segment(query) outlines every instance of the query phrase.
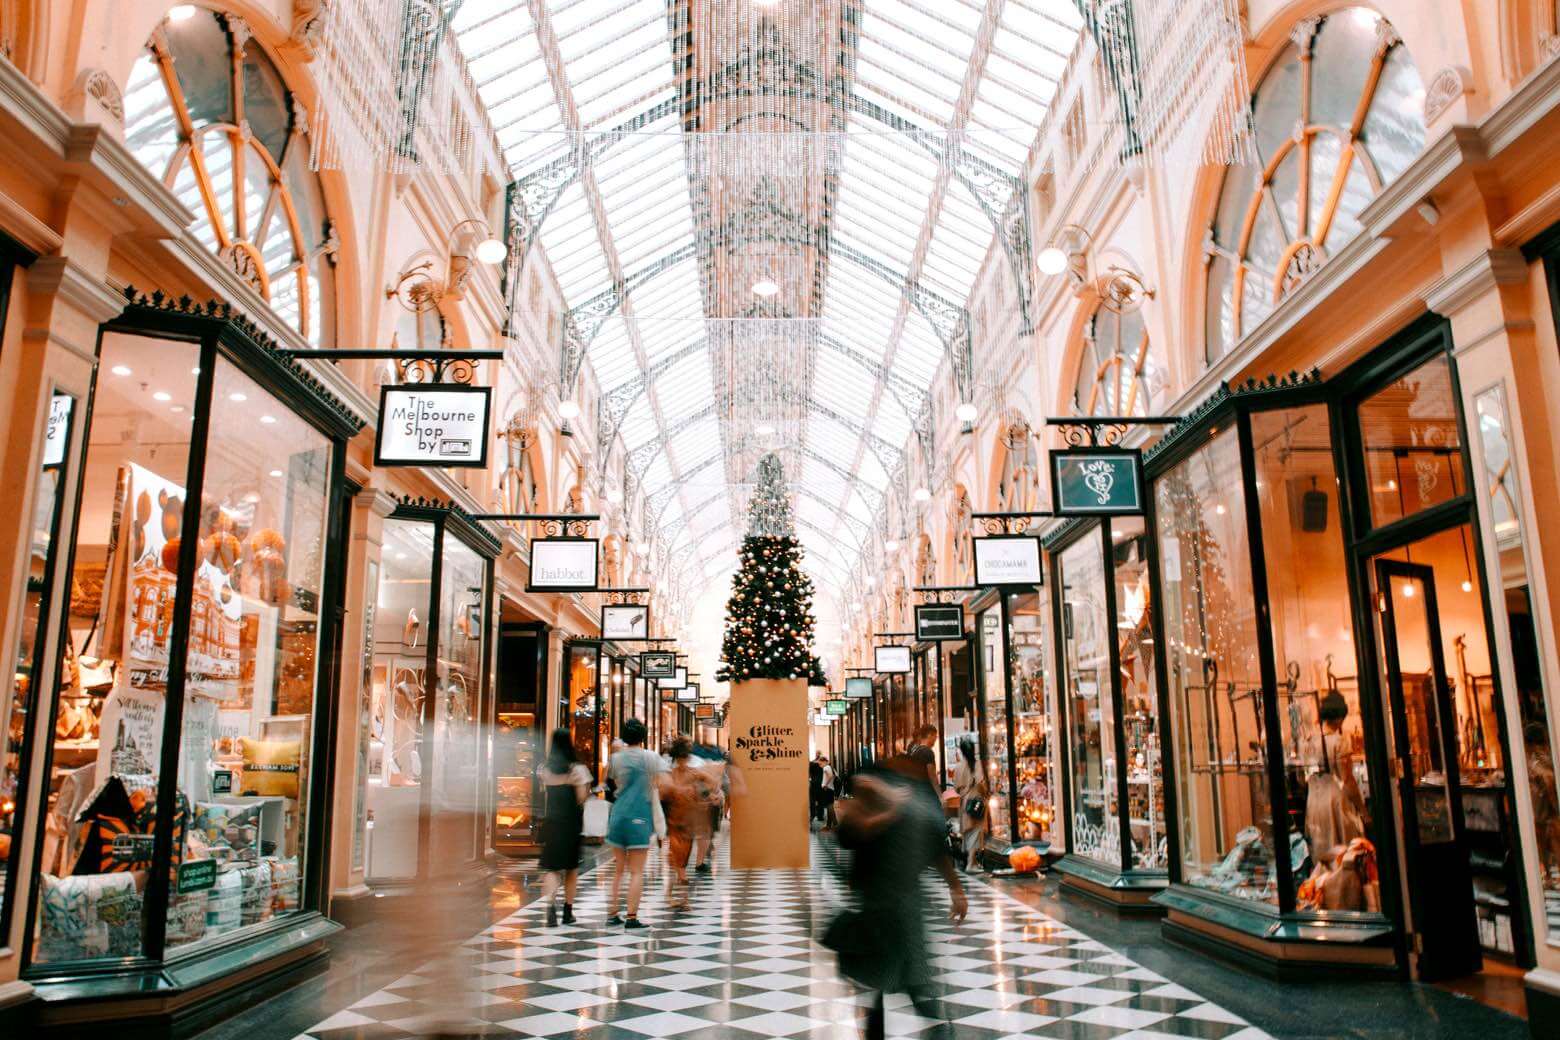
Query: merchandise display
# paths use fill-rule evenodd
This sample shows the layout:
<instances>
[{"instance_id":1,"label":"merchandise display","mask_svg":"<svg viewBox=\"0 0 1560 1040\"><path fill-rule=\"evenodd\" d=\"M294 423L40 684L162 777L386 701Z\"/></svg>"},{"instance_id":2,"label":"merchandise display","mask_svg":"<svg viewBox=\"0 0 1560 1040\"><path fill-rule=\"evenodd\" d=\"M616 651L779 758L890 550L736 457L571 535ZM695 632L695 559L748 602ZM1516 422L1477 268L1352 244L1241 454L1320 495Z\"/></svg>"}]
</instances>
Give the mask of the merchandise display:
<instances>
[{"instance_id":1,"label":"merchandise display","mask_svg":"<svg viewBox=\"0 0 1560 1040\"><path fill-rule=\"evenodd\" d=\"M1005 842L1013 839L1008 809L1012 794L1010 784L1009 712L1001 607L993 606L982 612L976 621L982 674L983 705L982 756L989 796L987 817L990 836L995 840Z\"/></svg>"},{"instance_id":2,"label":"merchandise display","mask_svg":"<svg viewBox=\"0 0 1560 1040\"><path fill-rule=\"evenodd\" d=\"M1054 764L1051 735L1053 723L1049 600L1043 592L1010 594L1008 604L1009 682L1012 693L1015 728L1015 762L1017 785L1017 814L1020 840L1042 840L1061 844L1060 828L1052 827L1056 816Z\"/></svg>"},{"instance_id":3,"label":"merchandise display","mask_svg":"<svg viewBox=\"0 0 1560 1040\"><path fill-rule=\"evenodd\" d=\"M1061 591L1061 638L1063 649L1063 686L1066 738L1069 742L1070 790L1072 820L1067 839L1068 850L1120 869L1120 821L1118 807L1114 717L1115 694L1111 674L1104 592L1106 574L1098 529L1092 529L1060 552L1058 587Z\"/></svg>"}]
</instances>

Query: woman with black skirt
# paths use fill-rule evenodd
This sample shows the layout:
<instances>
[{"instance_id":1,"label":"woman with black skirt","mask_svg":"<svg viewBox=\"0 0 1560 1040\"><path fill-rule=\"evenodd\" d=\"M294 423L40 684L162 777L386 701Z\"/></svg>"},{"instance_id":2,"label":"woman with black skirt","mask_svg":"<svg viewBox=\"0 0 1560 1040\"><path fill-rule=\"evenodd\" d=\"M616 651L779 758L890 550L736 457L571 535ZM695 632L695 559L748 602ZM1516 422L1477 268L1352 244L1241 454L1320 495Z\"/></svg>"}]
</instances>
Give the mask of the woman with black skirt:
<instances>
[{"instance_id":1,"label":"woman with black skirt","mask_svg":"<svg viewBox=\"0 0 1560 1040\"><path fill-rule=\"evenodd\" d=\"M544 794L540 867L545 873L543 884L543 897L547 904L547 927L554 927L559 923L555 899L561 878L564 889L563 924L575 924L573 909L577 886L583 824L583 808L591 787L591 776L587 768L577 760L570 730L561 727L553 732L548 756L541 774Z\"/></svg>"}]
</instances>

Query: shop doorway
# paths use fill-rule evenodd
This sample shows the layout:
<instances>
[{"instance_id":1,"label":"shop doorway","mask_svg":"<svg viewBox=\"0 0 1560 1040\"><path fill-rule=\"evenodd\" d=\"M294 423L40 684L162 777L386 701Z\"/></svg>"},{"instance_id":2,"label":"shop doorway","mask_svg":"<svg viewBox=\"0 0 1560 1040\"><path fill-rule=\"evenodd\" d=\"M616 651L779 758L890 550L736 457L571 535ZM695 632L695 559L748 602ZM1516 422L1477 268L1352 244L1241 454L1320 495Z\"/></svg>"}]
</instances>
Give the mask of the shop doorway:
<instances>
[{"instance_id":1,"label":"shop doorway","mask_svg":"<svg viewBox=\"0 0 1560 1040\"><path fill-rule=\"evenodd\" d=\"M1377 624L1377 654L1393 782L1392 800L1399 825L1401 862L1411 930L1410 945L1414 974L1423 981L1459 980L1453 986L1487 1002L1501 1003L1502 980L1512 975L1529 946L1522 900L1519 842L1511 812L1507 772L1507 728L1495 678L1484 610L1483 576L1467 549L1475 544L1472 525L1458 523L1373 557L1371 564L1372 597Z\"/></svg>"},{"instance_id":2,"label":"shop doorway","mask_svg":"<svg viewBox=\"0 0 1560 1040\"><path fill-rule=\"evenodd\" d=\"M1457 720L1440 640L1441 621L1433 567L1379 558L1374 563L1383 676L1392 746L1395 807L1402 826L1404 870L1415 928L1414 951L1418 976L1429 981L1476 973L1482 965L1476 930L1457 758Z\"/></svg>"}]
</instances>

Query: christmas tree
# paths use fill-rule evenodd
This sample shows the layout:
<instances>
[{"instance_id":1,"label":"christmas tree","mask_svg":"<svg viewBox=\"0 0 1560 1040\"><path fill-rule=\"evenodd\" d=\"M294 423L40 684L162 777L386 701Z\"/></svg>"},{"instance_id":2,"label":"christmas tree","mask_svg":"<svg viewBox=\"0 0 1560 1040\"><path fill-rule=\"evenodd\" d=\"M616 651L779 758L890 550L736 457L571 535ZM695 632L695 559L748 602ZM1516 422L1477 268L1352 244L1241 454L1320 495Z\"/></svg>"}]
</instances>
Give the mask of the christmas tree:
<instances>
[{"instance_id":1,"label":"christmas tree","mask_svg":"<svg viewBox=\"0 0 1560 1040\"><path fill-rule=\"evenodd\" d=\"M756 485L749 509L749 525L740 550L741 560L728 601L721 667L716 680L737 682L754 679L807 679L810 685L828 685L820 661L811 651L815 619L812 610L813 584L800 568L801 551L792 521L781 462L773 452L760 459Z\"/></svg>"}]
</instances>

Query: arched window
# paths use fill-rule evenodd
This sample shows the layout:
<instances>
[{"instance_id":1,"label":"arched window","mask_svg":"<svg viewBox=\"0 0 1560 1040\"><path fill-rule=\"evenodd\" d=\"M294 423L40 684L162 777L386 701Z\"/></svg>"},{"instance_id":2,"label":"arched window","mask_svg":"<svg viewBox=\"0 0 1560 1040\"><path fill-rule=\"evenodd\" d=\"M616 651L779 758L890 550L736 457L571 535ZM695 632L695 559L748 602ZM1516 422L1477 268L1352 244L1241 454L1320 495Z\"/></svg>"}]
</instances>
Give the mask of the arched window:
<instances>
[{"instance_id":1,"label":"arched window","mask_svg":"<svg viewBox=\"0 0 1560 1040\"><path fill-rule=\"evenodd\" d=\"M1207 241L1206 358L1210 363L1225 354L1282 300L1360 231L1358 214L1424 147L1422 81L1394 28L1373 11L1354 7L1296 24L1289 42L1252 96L1257 162L1228 171Z\"/></svg>"},{"instance_id":2,"label":"arched window","mask_svg":"<svg viewBox=\"0 0 1560 1040\"><path fill-rule=\"evenodd\" d=\"M1149 332L1140 307L1121 312L1102 304L1088 323L1075 386L1074 408L1081 415L1147 415L1156 406L1164 385L1163 373L1152 353Z\"/></svg>"},{"instance_id":3,"label":"arched window","mask_svg":"<svg viewBox=\"0 0 1560 1040\"><path fill-rule=\"evenodd\" d=\"M241 19L202 10L179 20L167 20L158 27L132 70L125 96L127 144L197 217L195 235L260 294L280 317L312 343L329 342L333 333L333 278L330 266L335 247L317 176L309 168L304 112Z\"/></svg>"},{"instance_id":4,"label":"arched window","mask_svg":"<svg viewBox=\"0 0 1560 1040\"><path fill-rule=\"evenodd\" d=\"M999 449L1002 454L1001 470L998 481L997 497L999 510L1026 511L1033 509L1037 504L1039 471L1038 458L1029 424L1017 414L1007 417Z\"/></svg>"}]
</instances>

